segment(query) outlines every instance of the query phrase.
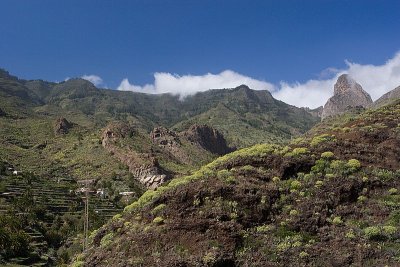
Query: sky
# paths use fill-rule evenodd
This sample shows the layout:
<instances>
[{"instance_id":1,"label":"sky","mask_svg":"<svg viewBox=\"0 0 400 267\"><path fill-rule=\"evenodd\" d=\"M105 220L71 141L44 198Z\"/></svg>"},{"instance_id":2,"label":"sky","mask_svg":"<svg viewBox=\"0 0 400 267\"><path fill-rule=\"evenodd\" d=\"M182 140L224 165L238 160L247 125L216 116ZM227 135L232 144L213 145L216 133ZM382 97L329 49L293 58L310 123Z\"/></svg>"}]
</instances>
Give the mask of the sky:
<instances>
[{"instance_id":1,"label":"sky","mask_svg":"<svg viewBox=\"0 0 400 267\"><path fill-rule=\"evenodd\" d=\"M338 75L349 72L375 100L384 93L400 85L400 1L379 0L282 0L278 1L216 0L118 0L71 0L65 1L43 0L0 0L0 67L21 78L54 81L62 81L71 77L82 77L91 81L98 87L152 93L174 93L182 97L212 88L229 88L245 84L254 89L269 89L275 97L292 105L314 107L322 106L333 93L333 85Z\"/></svg>"}]
</instances>

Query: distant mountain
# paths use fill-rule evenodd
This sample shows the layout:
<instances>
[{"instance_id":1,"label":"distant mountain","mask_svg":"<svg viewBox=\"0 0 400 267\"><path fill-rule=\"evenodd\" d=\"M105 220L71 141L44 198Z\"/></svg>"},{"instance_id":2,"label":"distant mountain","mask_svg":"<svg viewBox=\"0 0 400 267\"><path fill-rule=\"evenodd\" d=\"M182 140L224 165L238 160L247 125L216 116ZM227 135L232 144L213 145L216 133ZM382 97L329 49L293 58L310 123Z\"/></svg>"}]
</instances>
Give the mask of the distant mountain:
<instances>
[{"instance_id":1,"label":"distant mountain","mask_svg":"<svg viewBox=\"0 0 400 267\"><path fill-rule=\"evenodd\" d=\"M370 96L367 92L363 90L362 86L359 84L348 75L344 74L339 76L337 81L334 87L334 95L328 100L324 106L321 118L324 119L328 117L332 116L346 112L348 108L357 107L362 107L366 108L372 105L372 100Z\"/></svg>"},{"instance_id":2,"label":"distant mountain","mask_svg":"<svg viewBox=\"0 0 400 267\"><path fill-rule=\"evenodd\" d=\"M231 89L220 89L201 92L181 100L178 96L168 94L152 95L142 93L126 92L96 88L91 82L81 79L72 79L59 83L53 83L40 80L28 81L18 79L5 72L1 92L5 97L12 96L16 97L12 102L22 101L29 109L14 109L14 113L28 112L45 114L56 117L65 116L80 116L79 121L84 117L102 128L111 120L128 120L140 122L142 126L149 131L155 127L162 126L176 129L180 131L189 129L192 124L206 124L220 131L226 137L229 144L238 147L242 147L263 142L284 142L295 136L303 133L312 127L319 119L306 110L295 107L274 99L268 91L253 90L244 85Z\"/></svg>"},{"instance_id":3,"label":"distant mountain","mask_svg":"<svg viewBox=\"0 0 400 267\"><path fill-rule=\"evenodd\" d=\"M380 107L391 103L398 99L400 99L400 86L399 86L385 94L375 101L373 106L376 107Z\"/></svg>"}]
</instances>

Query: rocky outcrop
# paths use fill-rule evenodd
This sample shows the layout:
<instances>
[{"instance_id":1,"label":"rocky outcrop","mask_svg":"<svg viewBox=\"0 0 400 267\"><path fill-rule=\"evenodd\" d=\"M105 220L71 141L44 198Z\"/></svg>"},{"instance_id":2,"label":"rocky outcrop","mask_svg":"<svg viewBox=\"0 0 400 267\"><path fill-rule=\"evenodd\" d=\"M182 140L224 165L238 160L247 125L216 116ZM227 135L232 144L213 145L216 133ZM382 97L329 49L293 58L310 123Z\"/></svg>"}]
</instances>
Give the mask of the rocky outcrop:
<instances>
[{"instance_id":1,"label":"rocky outcrop","mask_svg":"<svg viewBox=\"0 0 400 267\"><path fill-rule=\"evenodd\" d=\"M58 119L57 119L54 125L54 130L55 134L67 134L69 131L73 126L73 124L71 123L66 119L62 117Z\"/></svg>"},{"instance_id":2,"label":"rocky outcrop","mask_svg":"<svg viewBox=\"0 0 400 267\"><path fill-rule=\"evenodd\" d=\"M195 124L190 127L187 131L181 134L191 142L200 146L204 149L209 151L214 154L223 155L231 152L235 149L230 148L227 144L225 139L221 133L217 130L206 125L199 125Z\"/></svg>"},{"instance_id":3,"label":"rocky outcrop","mask_svg":"<svg viewBox=\"0 0 400 267\"><path fill-rule=\"evenodd\" d=\"M157 145L163 150L168 153L174 158L180 162L186 164L191 164L193 163L190 157L182 146L182 143L180 137L177 133L166 128L161 126L154 128L152 132L150 133L150 137L153 143Z\"/></svg>"},{"instance_id":4,"label":"rocky outcrop","mask_svg":"<svg viewBox=\"0 0 400 267\"><path fill-rule=\"evenodd\" d=\"M393 101L397 100L395 99L400 99L400 86L398 87L397 87L391 91L390 91L382 96L374 102L374 107L380 107L390 103Z\"/></svg>"},{"instance_id":5,"label":"rocky outcrop","mask_svg":"<svg viewBox=\"0 0 400 267\"><path fill-rule=\"evenodd\" d=\"M180 147L181 143L178 136L175 132L168 129L164 127L157 127L153 129L153 130L150 134L152 141L160 146L169 148Z\"/></svg>"},{"instance_id":6,"label":"rocky outcrop","mask_svg":"<svg viewBox=\"0 0 400 267\"><path fill-rule=\"evenodd\" d=\"M322 120L328 117L343 113L350 108L355 107L363 107L365 108L371 106L373 102L369 94L365 91L363 89L360 84L359 84L348 75L343 73L338 79L334 87L334 95L329 99L325 105L321 116Z\"/></svg>"},{"instance_id":7,"label":"rocky outcrop","mask_svg":"<svg viewBox=\"0 0 400 267\"><path fill-rule=\"evenodd\" d=\"M167 174L159 165L157 159L148 153L139 153L131 149L123 148L117 144L122 138L131 138L136 132L134 128L125 123L111 123L104 129L102 136L102 143L103 147L124 164L128 166L129 170L137 180L150 189L155 189L170 178Z\"/></svg>"},{"instance_id":8,"label":"rocky outcrop","mask_svg":"<svg viewBox=\"0 0 400 267\"><path fill-rule=\"evenodd\" d=\"M323 110L323 106L320 106L320 107L313 109L311 109L307 107L303 107L302 109L303 109L314 117L319 117L319 119L322 115Z\"/></svg>"}]
</instances>

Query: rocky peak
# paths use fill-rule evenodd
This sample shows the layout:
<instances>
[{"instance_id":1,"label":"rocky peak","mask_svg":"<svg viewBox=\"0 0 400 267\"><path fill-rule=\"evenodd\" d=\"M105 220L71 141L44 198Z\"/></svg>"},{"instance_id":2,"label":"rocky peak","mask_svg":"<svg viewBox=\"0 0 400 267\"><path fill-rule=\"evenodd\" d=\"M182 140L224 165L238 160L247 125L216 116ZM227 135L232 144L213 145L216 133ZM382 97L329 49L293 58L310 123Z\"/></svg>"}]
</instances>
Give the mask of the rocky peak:
<instances>
[{"instance_id":1,"label":"rocky peak","mask_svg":"<svg viewBox=\"0 0 400 267\"><path fill-rule=\"evenodd\" d=\"M370 96L367 92L363 90L362 86L359 84L347 74L342 74L344 75L339 76L337 81L334 87L334 94L327 102L324 107L321 117L322 119L339 114L343 113L354 107L361 107L365 108L371 106L372 100Z\"/></svg>"},{"instance_id":2,"label":"rocky peak","mask_svg":"<svg viewBox=\"0 0 400 267\"><path fill-rule=\"evenodd\" d=\"M178 147L180 146L180 142L179 138L175 132L168 129L164 127L157 127L153 129L153 130L150 134L150 135L152 142L158 144L159 146L166 147L166 146L173 147Z\"/></svg>"},{"instance_id":3,"label":"rocky peak","mask_svg":"<svg viewBox=\"0 0 400 267\"><path fill-rule=\"evenodd\" d=\"M183 134L187 139L193 143L195 143L214 154L223 155L233 151L233 149L228 146L225 139L221 133L217 130L206 125L202 125L194 124L185 132Z\"/></svg>"},{"instance_id":4,"label":"rocky peak","mask_svg":"<svg viewBox=\"0 0 400 267\"><path fill-rule=\"evenodd\" d=\"M347 91L354 90L363 90L361 86L352 78L347 74L342 74L342 75L338 77L338 79L335 85L334 86L334 95L346 93Z\"/></svg>"},{"instance_id":5,"label":"rocky peak","mask_svg":"<svg viewBox=\"0 0 400 267\"><path fill-rule=\"evenodd\" d=\"M58 119L57 119L54 126L54 130L55 134L66 134L70 131L68 130L73 127L73 124L68 121L68 120L63 117L62 117Z\"/></svg>"}]
</instances>

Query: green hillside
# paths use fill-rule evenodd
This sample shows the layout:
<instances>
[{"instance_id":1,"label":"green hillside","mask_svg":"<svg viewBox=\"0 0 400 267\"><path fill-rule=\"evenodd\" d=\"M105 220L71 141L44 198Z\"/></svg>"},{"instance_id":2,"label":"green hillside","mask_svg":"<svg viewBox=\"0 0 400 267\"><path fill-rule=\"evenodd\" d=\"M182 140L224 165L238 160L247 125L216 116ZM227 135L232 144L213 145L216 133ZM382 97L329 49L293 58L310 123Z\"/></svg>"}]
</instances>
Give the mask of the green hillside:
<instances>
[{"instance_id":1,"label":"green hillside","mask_svg":"<svg viewBox=\"0 0 400 267\"><path fill-rule=\"evenodd\" d=\"M285 146L263 144L240 150L219 158L191 175L176 179L155 191L146 191L138 201L132 203L105 225L91 234L91 248L76 257L74 266L285 266L289 261L291 266L396 266L400 264L400 175L399 171L400 139L400 101L376 110L369 110L357 114L340 116L316 126L311 133Z\"/></svg>"},{"instance_id":2,"label":"green hillside","mask_svg":"<svg viewBox=\"0 0 400 267\"><path fill-rule=\"evenodd\" d=\"M0 230L5 232L0 254L0 261L26 265L68 262L72 254L81 250L83 211L81 195L74 192L82 186L77 181L93 178L92 190L105 192L106 200L94 195L91 209L90 230L96 229L126 205L140 197L146 188L135 175L140 171L151 177L155 175L165 175L167 180L190 174L217 157L237 147L243 147L259 143L284 143L310 129L319 119L302 109L297 108L276 100L266 91L255 91L243 86L233 89L212 90L189 96L184 99L169 94L155 95L99 89L84 79L72 79L59 83L36 80L22 80L1 69L0 74L0 162L9 168L0 174L0 194L2 220ZM104 143L106 133L114 135L106 148ZM63 126L60 118L65 118L69 127L60 130ZM152 135L155 130L160 131L161 136L156 138ZM12 243L20 247L9 250L8 244ZM30 205L24 209L19 203L24 201ZM12 171L18 171L18 176L13 176ZM33 182L28 182L26 177L31 177ZM123 197L122 192L130 192Z\"/></svg>"},{"instance_id":3,"label":"green hillside","mask_svg":"<svg viewBox=\"0 0 400 267\"><path fill-rule=\"evenodd\" d=\"M190 96L183 99L169 94L156 95L100 89L84 79L72 79L57 84L38 80L30 81L20 80L4 72L1 79L3 84L0 91L3 96L0 100L5 108L9 98L14 105L21 103L18 108L33 107L35 112L49 116L77 117L72 120L82 124L94 123L97 127L104 127L109 120L139 121L143 128L149 131L156 126L174 127L179 130L186 130L193 124L208 124L222 132L229 141L230 145L240 147L263 142L284 142L295 136L305 132L313 126L320 119L303 110L274 99L268 91L254 91L244 85L233 89L211 90ZM251 137L242 134L245 132L250 133Z\"/></svg>"}]
</instances>

